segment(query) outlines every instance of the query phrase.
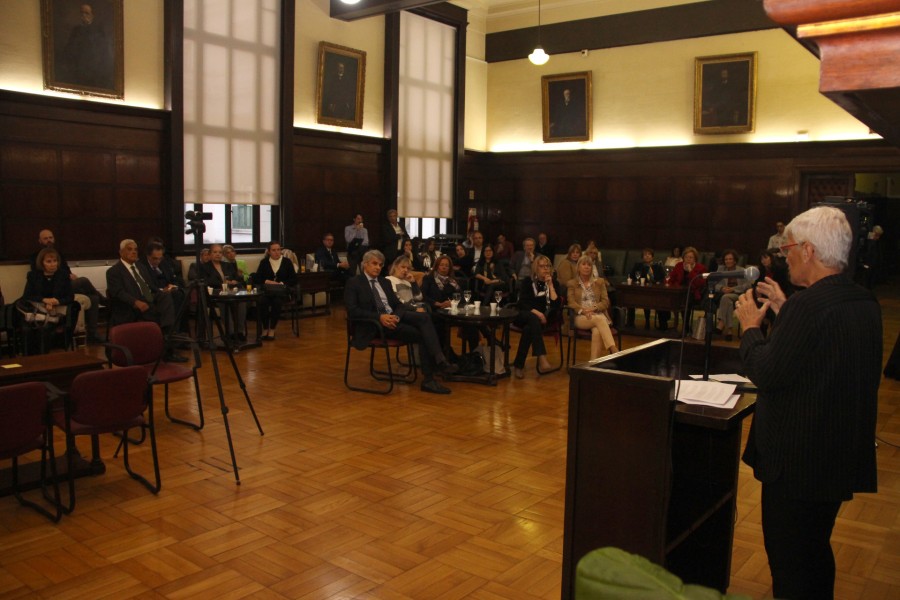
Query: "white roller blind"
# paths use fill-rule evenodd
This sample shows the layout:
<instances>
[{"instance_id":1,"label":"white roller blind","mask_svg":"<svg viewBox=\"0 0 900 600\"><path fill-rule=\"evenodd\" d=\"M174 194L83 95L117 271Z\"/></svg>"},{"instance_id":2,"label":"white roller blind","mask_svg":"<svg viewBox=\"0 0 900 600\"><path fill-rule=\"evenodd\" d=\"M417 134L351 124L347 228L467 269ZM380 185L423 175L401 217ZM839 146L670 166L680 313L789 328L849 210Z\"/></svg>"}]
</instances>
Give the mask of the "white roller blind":
<instances>
[{"instance_id":1,"label":"white roller blind","mask_svg":"<svg viewBox=\"0 0 900 600\"><path fill-rule=\"evenodd\" d=\"M278 204L278 107L280 4L279 0L184 0L184 112L184 203Z\"/></svg>"},{"instance_id":2,"label":"white roller blind","mask_svg":"<svg viewBox=\"0 0 900 600\"><path fill-rule=\"evenodd\" d=\"M453 168L454 146L453 129L454 109L456 38L455 28L404 11L401 16L398 110L398 212L404 217L451 218L453 203Z\"/></svg>"}]
</instances>

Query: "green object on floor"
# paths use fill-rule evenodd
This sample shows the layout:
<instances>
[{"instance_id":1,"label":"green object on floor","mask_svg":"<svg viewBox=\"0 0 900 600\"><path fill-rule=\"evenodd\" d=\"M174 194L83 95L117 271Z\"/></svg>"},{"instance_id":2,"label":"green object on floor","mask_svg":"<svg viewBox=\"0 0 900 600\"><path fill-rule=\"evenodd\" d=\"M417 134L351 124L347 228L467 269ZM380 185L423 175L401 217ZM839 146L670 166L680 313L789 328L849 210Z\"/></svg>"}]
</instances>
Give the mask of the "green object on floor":
<instances>
[{"instance_id":1,"label":"green object on floor","mask_svg":"<svg viewBox=\"0 0 900 600\"><path fill-rule=\"evenodd\" d=\"M575 586L575 600L752 600L747 596L721 593L713 589L698 585L684 584L681 579L661 567L640 556L628 553L617 548L607 547L591 551L578 562Z\"/></svg>"}]
</instances>

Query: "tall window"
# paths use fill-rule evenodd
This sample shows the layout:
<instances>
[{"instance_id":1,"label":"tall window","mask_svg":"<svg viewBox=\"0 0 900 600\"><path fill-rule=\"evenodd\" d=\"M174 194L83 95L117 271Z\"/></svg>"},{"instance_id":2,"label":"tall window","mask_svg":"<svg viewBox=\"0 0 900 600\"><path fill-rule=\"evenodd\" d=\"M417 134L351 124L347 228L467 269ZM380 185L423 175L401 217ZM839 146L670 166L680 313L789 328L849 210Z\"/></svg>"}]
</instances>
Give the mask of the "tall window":
<instances>
[{"instance_id":1,"label":"tall window","mask_svg":"<svg viewBox=\"0 0 900 600\"><path fill-rule=\"evenodd\" d=\"M455 88L456 58L456 28L407 12L402 12L400 18L400 64L398 106L398 212L405 217L452 218L453 194Z\"/></svg>"},{"instance_id":2,"label":"tall window","mask_svg":"<svg viewBox=\"0 0 900 600\"><path fill-rule=\"evenodd\" d=\"M278 204L279 174L278 131L280 2L276 0L184 0L183 110L184 114L184 197L186 210L203 210L214 214L213 222L208 223L203 242L258 243L271 239L271 207ZM185 243L194 241L186 236Z\"/></svg>"}]
</instances>

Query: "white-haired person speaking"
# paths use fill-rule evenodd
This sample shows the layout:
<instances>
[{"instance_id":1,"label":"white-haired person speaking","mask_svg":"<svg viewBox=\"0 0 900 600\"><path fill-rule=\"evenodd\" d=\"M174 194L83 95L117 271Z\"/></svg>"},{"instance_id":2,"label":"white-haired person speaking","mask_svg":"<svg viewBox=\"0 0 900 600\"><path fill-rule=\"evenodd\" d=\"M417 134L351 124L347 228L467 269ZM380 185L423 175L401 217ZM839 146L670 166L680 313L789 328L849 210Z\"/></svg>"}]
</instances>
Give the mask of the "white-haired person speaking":
<instances>
[{"instance_id":1,"label":"white-haired person speaking","mask_svg":"<svg viewBox=\"0 0 900 600\"><path fill-rule=\"evenodd\" d=\"M788 240L779 248L787 260L791 284L806 288L786 298L778 284L768 277L757 285L758 305L750 289L738 299L735 313L744 330L740 351L746 373L759 390L756 409L743 459L762 483L762 529L772 577L774 597L794 599L832 599L836 566L829 539L842 502L861 492L877 491L875 428L883 348L881 310L873 293L854 283L845 271L853 237L844 213L833 207L816 207L796 216L784 229ZM771 335L766 339L759 328L769 307L777 314Z\"/></svg>"}]
</instances>

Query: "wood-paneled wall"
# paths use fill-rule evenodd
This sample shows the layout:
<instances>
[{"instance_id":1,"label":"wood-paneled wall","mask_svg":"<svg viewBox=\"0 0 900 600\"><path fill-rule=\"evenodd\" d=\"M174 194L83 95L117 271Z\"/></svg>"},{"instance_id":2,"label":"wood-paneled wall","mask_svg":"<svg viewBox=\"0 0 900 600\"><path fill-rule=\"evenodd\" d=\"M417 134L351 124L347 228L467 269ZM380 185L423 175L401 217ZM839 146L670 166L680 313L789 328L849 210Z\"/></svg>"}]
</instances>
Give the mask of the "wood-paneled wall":
<instances>
[{"instance_id":1,"label":"wood-paneled wall","mask_svg":"<svg viewBox=\"0 0 900 600\"><path fill-rule=\"evenodd\" d=\"M753 145L733 144L657 148L540 153L467 154L461 170L458 216L465 214L468 207L475 207L489 240L501 233L517 241L545 230L558 246L595 239L601 247L616 248L652 247L661 248L690 244L707 251L733 246L744 254L760 251L774 230L775 221L788 219L808 207L808 179L829 175L831 183L845 181L845 188L835 194L852 194L853 172L895 170L900 164L900 151L880 141L851 142ZM468 200L470 191L474 193L475 201Z\"/></svg>"},{"instance_id":2,"label":"wood-paneled wall","mask_svg":"<svg viewBox=\"0 0 900 600\"><path fill-rule=\"evenodd\" d=\"M284 225L286 245L299 251L310 252L319 246L323 233L332 232L335 236L337 249L344 250L343 231L357 213L362 214L369 232L371 244L379 244L381 223L386 220L387 196L389 153L388 141L380 138L350 135L314 130L294 129L292 194Z\"/></svg>"},{"instance_id":3,"label":"wood-paneled wall","mask_svg":"<svg viewBox=\"0 0 900 600\"><path fill-rule=\"evenodd\" d=\"M36 249L39 229L50 228L55 232L58 243L68 257L83 259L106 258L116 255L119 241L127 236L141 241L152 235L163 235L169 212L167 175L164 168L169 118L167 112L4 91L0 92L0 258L7 260L24 259Z\"/></svg>"},{"instance_id":4,"label":"wood-paneled wall","mask_svg":"<svg viewBox=\"0 0 900 600\"><path fill-rule=\"evenodd\" d=\"M776 220L786 219L808 207L809 198L822 192L821 181L828 181L827 189L852 194L852 173L900 171L900 150L880 141L843 142L776 144L733 144L568 152L466 153L460 164L456 214L463 230L467 208L474 207L490 240L501 232L514 240L546 230L560 247L573 240L596 239L602 247L669 247L675 244L692 244L704 250L730 246L754 254L767 241ZM34 251L38 230L52 227L67 257L74 259L110 258L124 236L142 240L165 232L171 215L181 215L181 206L173 207L167 165L170 117L169 112L0 91L0 260L23 260ZM385 210L392 205L387 195L389 144L385 139L294 128L292 170L284 205L284 242L296 251L311 252L327 230L335 234L342 250L341 233L357 211L364 214L373 244L378 245Z\"/></svg>"}]
</instances>

